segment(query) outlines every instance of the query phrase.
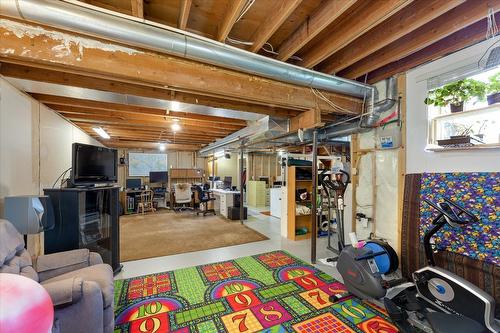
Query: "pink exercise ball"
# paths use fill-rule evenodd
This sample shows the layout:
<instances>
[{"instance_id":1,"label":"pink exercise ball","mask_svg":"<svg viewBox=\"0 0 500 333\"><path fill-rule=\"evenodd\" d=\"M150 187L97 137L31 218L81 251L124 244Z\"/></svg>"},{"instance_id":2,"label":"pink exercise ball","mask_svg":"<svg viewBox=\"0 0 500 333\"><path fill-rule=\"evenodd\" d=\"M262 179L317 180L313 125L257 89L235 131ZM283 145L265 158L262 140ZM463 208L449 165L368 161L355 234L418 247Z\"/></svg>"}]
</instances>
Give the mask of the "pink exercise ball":
<instances>
[{"instance_id":1,"label":"pink exercise ball","mask_svg":"<svg viewBox=\"0 0 500 333\"><path fill-rule=\"evenodd\" d=\"M38 283L31 279L15 274L0 273L0 332L33 333L51 333L54 316L53 304L47 291Z\"/></svg>"}]
</instances>

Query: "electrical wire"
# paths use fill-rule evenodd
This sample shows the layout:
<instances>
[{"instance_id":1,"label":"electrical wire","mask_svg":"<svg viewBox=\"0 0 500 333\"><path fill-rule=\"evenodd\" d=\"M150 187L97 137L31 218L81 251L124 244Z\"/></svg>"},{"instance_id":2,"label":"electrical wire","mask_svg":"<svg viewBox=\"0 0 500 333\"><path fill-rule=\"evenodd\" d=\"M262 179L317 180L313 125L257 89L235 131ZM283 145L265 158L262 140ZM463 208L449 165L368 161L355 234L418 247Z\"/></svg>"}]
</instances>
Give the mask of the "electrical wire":
<instances>
[{"instance_id":1,"label":"electrical wire","mask_svg":"<svg viewBox=\"0 0 500 333\"><path fill-rule=\"evenodd\" d=\"M236 20L235 23L239 21L247 12L252 6L254 4L255 0L248 0L244 7L243 8L240 14Z\"/></svg>"},{"instance_id":2,"label":"electrical wire","mask_svg":"<svg viewBox=\"0 0 500 333\"><path fill-rule=\"evenodd\" d=\"M52 186L53 189L57 183L59 179L61 179L62 176L63 180L65 175L70 169L71 171L72 167L69 167L69 168L63 171L55 181L53 185Z\"/></svg>"},{"instance_id":3,"label":"electrical wire","mask_svg":"<svg viewBox=\"0 0 500 333\"><path fill-rule=\"evenodd\" d=\"M495 37L498 33L499 32L495 17L495 12L492 7L488 9L487 20L487 26L486 39L489 39Z\"/></svg>"},{"instance_id":4,"label":"electrical wire","mask_svg":"<svg viewBox=\"0 0 500 333\"><path fill-rule=\"evenodd\" d=\"M263 51L267 52L268 53L275 55L279 55L279 53L275 51L274 50L273 45L268 42L266 42L262 47ZM265 47L266 46L268 45L270 48L270 50Z\"/></svg>"},{"instance_id":5,"label":"electrical wire","mask_svg":"<svg viewBox=\"0 0 500 333\"><path fill-rule=\"evenodd\" d=\"M275 51L273 45L268 42L267 42L262 46L262 50L266 52L278 56L276 55L280 55L278 54L280 53ZM289 58L291 59L301 61L303 61L303 59L297 56L294 55ZM271 48L269 49L268 49L264 46L268 45Z\"/></svg>"},{"instance_id":6,"label":"electrical wire","mask_svg":"<svg viewBox=\"0 0 500 333\"><path fill-rule=\"evenodd\" d=\"M340 112L351 112L351 110L346 109L336 104L332 101L327 98L322 92L317 89L311 87L311 90L315 96L321 99L331 106L335 111Z\"/></svg>"},{"instance_id":7,"label":"electrical wire","mask_svg":"<svg viewBox=\"0 0 500 333\"><path fill-rule=\"evenodd\" d=\"M227 41L233 44L243 45L252 46L253 44L253 42L243 41L236 39L232 38L228 36L226 39Z\"/></svg>"}]
</instances>

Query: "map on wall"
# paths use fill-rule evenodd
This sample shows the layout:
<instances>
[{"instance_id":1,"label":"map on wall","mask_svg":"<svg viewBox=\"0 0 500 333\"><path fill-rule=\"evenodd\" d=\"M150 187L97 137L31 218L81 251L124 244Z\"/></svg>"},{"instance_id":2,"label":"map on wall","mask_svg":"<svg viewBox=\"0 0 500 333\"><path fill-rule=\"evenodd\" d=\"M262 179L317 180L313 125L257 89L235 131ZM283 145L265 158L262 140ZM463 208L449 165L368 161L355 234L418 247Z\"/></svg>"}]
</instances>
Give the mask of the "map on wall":
<instances>
[{"instance_id":1,"label":"map on wall","mask_svg":"<svg viewBox=\"0 0 500 333\"><path fill-rule=\"evenodd\" d=\"M151 153L128 153L129 163L129 176L149 176L150 171L168 171L167 166L167 154Z\"/></svg>"}]
</instances>

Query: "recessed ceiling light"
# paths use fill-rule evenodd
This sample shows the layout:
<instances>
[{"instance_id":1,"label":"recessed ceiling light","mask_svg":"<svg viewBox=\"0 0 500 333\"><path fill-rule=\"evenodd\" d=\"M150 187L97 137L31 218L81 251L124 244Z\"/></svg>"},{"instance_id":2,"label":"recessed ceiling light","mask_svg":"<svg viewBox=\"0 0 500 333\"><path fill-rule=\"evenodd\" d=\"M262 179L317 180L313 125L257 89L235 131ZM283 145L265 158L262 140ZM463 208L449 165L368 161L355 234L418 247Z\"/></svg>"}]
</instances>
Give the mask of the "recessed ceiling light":
<instances>
[{"instance_id":1,"label":"recessed ceiling light","mask_svg":"<svg viewBox=\"0 0 500 333\"><path fill-rule=\"evenodd\" d=\"M181 128L181 127L178 122L174 122L171 126L172 130L175 132L179 131Z\"/></svg>"},{"instance_id":2,"label":"recessed ceiling light","mask_svg":"<svg viewBox=\"0 0 500 333\"><path fill-rule=\"evenodd\" d=\"M99 127L94 127L93 130L100 136L104 139L110 139L110 136L103 128Z\"/></svg>"},{"instance_id":3,"label":"recessed ceiling light","mask_svg":"<svg viewBox=\"0 0 500 333\"><path fill-rule=\"evenodd\" d=\"M166 149L166 145L164 143L160 143L159 146L159 150L161 151L165 151Z\"/></svg>"},{"instance_id":4,"label":"recessed ceiling light","mask_svg":"<svg viewBox=\"0 0 500 333\"><path fill-rule=\"evenodd\" d=\"M181 107L180 103L177 101L171 101L170 104L170 109L174 111L180 111Z\"/></svg>"}]
</instances>

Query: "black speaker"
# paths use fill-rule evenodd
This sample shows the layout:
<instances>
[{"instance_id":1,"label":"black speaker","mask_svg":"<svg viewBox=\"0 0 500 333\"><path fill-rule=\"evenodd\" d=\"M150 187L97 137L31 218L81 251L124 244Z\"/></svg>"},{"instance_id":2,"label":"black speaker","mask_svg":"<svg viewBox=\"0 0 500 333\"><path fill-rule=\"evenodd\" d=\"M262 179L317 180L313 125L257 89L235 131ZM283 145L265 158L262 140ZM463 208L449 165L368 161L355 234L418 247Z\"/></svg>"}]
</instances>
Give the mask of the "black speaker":
<instances>
[{"instance_id":1,"label":"black speaker","mask_svg":"<svg viewBox=\"0 0 500 333\"><path fill-rule=\"evenodd\" d=\"M240 207L228 207L228 218L231 220L239 220L240 218ZM243 220L247 219L247 207L243 207L244 209L244 215Z\"/></svg>"},{"instance_id":2,"label":"black speaker","mask_svg":"<svg viewBox=\"0 0 500 333\"><path fill-rule=\"evenodd\" d=\"M41 220L43 227L44 231L52 230L53 229L55 225L55 221L54 208L50 197L48 196L40 196L39 199L44 209L44 213L42 216L42 220Z\"/></svg>"}]
</instances>

